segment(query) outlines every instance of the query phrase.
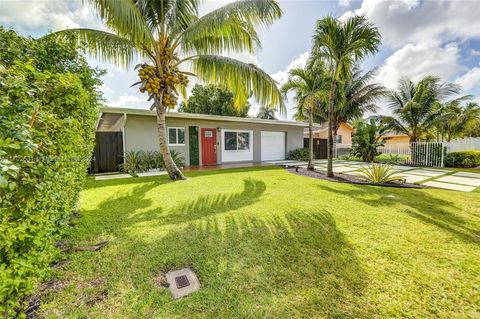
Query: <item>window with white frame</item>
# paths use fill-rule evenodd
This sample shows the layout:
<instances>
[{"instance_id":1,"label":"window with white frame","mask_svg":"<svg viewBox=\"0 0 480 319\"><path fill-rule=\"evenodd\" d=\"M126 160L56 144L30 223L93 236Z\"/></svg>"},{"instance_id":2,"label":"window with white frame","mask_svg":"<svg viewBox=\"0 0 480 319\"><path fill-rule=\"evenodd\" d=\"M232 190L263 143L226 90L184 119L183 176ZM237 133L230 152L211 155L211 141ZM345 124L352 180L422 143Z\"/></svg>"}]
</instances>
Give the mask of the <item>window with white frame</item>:
<instances>
[{"instance_id":1,"label":"window with white frame","mask_svg":"<svg viewBox=\"0 0 480 319\"><path fill-rule=\"evenodd\" d=\"M336 135L336 143L341 144L342 144L342 135Z\"/></svg>"},{"instance_id":2,"label":"window with white frame","mask_svg":"<svg viewBox=\"0 0 480 319\"><path fill-rule=\"evenodd\" d=\"M246 151L250 150L250 132L240 131L225 131L224 134L224 150L227 151Z\"/></svg>"},{"instance_id":3,"label":"window with white frame","mask_svg":"<svg viewBox=\"0 0 480 319\"><path fill-rule=\"evenodd\" d=\"M185 144L185 128L183 127L169 127L168 130L168 141L169 145L174 146L186 145Z\"/></svg>"}]
</instances>

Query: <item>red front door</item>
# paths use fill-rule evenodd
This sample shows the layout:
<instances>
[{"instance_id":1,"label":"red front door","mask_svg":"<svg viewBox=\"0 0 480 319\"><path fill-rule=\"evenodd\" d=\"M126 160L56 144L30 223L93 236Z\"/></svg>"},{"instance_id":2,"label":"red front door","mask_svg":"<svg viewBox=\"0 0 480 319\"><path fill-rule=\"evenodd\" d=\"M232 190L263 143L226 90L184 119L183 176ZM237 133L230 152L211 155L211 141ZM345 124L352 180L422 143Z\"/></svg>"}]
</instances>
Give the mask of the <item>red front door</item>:
<instances>
[{"instance_id":1,"label":"red front door","mask_svg":"<svg viewBox=\"0 0 480 319\"><path fill-rule=\"evenodd\" d=\"M202 156L202 165L214 165L217 163L216 142L216 128L202 128L201 131Z\"/></svg>"}]
</instances>

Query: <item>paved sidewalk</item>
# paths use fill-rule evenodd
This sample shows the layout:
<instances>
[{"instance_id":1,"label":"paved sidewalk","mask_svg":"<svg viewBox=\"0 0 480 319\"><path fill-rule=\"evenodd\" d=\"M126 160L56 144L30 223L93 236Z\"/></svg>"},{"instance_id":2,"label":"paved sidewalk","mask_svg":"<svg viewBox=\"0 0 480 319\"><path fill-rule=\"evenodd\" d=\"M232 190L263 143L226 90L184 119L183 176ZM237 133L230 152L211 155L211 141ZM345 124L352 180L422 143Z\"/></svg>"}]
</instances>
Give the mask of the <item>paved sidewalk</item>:
<instances>
[{"instance_id":1,"label":"paved sidewalk","mask_svg":"<svg viewBox=\"0 0 480 319\"><path fill-rule=\"evenodd\" d=\"M439 188L467 192L471 192L480 186L480 173L461 172L445 169L428 168L424 167L402 166L393 166L401 172L398 174L405 178L407 183L424 185ZM359 170L363 167L370 166L370 163L350 161L335 160L333 164L333 169L334 173L357 175L361 175ZM290 166L307 167L307 163L298 161L278 161L270 163L281 166ZM321 171L326 171L327 164L327 160L315 160L315 169Z\"/></svg>"}]
</instances>

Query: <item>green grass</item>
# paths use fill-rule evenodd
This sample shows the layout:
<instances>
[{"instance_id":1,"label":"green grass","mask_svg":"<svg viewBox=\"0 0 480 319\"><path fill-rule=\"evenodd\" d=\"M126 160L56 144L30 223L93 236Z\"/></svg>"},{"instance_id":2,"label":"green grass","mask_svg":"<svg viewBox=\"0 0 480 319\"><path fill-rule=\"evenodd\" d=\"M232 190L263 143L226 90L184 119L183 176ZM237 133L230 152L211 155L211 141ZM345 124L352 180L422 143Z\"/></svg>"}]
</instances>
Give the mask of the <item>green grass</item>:
<instances>
[{"instance_id":1,"label":"green grass","mask_svg":"<svg viewBox=\"0 0 480 319\"><path fill-rule=\"evenodd\" d=\"M69 240L74 246L93 244L106 239L111 243L101 251L69 253L67 265L56 272L60 283L43 298L41 312L47 318L209 318L380 318L393 317L416 318L472 318L480 316L480 193L464 193L432 189L402 189L334 183L295 175L279 168L260 167L190 173L187 181L172 183L165 176L96 182L90 180L87 190L82 191L80 217L75 219ZM190 296L173 302L168 289L155 287L153 279L160 273L184 266L191 266L199 276L202 289Z\"/></svg>"}]
</instances>

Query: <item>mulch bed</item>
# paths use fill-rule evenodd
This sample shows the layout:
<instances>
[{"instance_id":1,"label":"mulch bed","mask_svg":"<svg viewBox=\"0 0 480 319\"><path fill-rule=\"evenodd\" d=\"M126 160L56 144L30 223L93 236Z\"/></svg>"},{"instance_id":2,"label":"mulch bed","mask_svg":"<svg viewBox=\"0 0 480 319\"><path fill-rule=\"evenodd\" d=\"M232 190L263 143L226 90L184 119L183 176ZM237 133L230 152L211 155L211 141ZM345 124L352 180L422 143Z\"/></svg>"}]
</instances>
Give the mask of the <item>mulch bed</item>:
<instances>
[{"instance_id":1,"label":"mulch bed","mask_svg":"<svg viewBox=\"0 0 480 319\"><path fill-rule=\"evenodd\" d=\"M345 174L341 174L337 173L333 178L327 177L325 173L315 170L309 170L305 168L299 168L291 167L286 169L290 172L299 175L325 180L333 182L337 182L355 184L363 185L380 186L386 187L405 188L414 188L418 189L427 188L431 188L426 186L414 184L402 183L400 181L396 182L386 183L373 183L366 181L358 176Z\"/></svg>"}]
</instances>

